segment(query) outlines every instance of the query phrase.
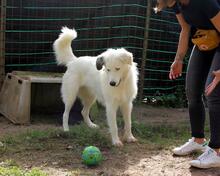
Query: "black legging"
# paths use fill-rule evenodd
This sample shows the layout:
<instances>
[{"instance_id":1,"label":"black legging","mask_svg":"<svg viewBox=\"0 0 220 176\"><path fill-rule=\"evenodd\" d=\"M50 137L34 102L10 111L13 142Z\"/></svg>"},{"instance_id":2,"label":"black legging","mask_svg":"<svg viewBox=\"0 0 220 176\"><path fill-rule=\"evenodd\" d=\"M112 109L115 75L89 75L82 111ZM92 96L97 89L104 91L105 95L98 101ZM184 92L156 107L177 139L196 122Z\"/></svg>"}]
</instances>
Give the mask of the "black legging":
<instances>
[{"instance_id":1,"label":"black legging","mask_svg":"<svg viewBox=\"0 0 220 176\"><path fill-rule=\"evenodd\" d=\"M187 70L186 81L186 93L188 101L189 112L191 128L192 133L192 137L201 138L205 137L204 133L205 115L205 109L202 98L203 93L205 88L214 78L212 72L220 69L220 45L217 49L210 51L202 52L196 47L193 48L190 58ZM212 148L220 148L220 82L214 90L210 95L206 97L209 111L210 123L210 131L211 133L209 145Z\"/></svg>"}]
</instances>

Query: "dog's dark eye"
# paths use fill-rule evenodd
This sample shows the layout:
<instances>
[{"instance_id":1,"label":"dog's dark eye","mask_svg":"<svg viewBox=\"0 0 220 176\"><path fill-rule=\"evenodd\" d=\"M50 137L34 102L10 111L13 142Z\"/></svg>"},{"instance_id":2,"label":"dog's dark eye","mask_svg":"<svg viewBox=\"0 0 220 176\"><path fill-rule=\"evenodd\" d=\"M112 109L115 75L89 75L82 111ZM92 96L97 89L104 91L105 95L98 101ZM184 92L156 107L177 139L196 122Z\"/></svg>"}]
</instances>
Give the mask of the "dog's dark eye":
<instances>
[{"instance_id":1,"label":"dog's dark eye","mask_svg":"<svg viewBox=\"0 0 220 176\"><path fill-rule=\"evenodd\" d=\"M107 69L108 72L110 72L110 69Z\"/></svg>"},{"instance_id":2,"label":"dog's dark eye","mask_svg":"<svg viewBox=\"0 0 220 176\"><path fill-rule=\"evenodd\" d=\"M121 69L119 68L115 68L116 71L119 71Z\"/></svg>"}]
</instances>

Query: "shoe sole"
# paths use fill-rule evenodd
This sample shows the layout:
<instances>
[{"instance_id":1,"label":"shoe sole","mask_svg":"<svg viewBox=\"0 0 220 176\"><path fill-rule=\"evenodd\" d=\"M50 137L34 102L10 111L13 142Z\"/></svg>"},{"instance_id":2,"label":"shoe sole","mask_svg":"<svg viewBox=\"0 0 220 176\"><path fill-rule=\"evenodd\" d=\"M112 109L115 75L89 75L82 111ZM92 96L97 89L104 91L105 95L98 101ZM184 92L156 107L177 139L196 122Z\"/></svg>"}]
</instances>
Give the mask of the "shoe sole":
<instances>
[{"instance_id":1,"label":"shoe sole","mask_svg":"<svg viewBox=\"0 0 220 176\"><path fill-rule=\"evenodd\" d=\"M219 163L218 165L204 166L200 166L189 164L193 167L203 169L215 168L219 168L220 167Z\"/></svg>"},{"instance_id":2,"label":"shoe sole","mask_svg":"<svg viewBox=\"0 0 220 176\"><path fill-rule=\"evenodd\" d=\"M182 154L176 153L173 151L173 154L177 156L185 156L198 152L203 152L203 150L193 150L193 151L186 153Z\"/></svg>"}]
</instances>

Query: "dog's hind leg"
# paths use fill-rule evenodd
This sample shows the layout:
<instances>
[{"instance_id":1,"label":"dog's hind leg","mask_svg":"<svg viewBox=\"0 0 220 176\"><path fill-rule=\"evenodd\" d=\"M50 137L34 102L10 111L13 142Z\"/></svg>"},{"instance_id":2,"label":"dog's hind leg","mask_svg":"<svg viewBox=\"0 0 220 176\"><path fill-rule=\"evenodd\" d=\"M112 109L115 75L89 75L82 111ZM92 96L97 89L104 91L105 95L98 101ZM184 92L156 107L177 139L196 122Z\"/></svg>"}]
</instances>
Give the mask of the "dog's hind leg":
<instances>
[{"instance_id":1,"label":"dog's hind leg","mask_svg":"<svg viewBox=\"0 0 220 176\"><path fill-rule=\"evenodd\" d=\"M68 82L64 80L62 86L61 90L62 94L63 101L65 106L65 109L63 115L63 127L64 131L69 131L69 127L68 122L69 118L69 114L74 102L75 102L75 98L76 99L79 88L72 83Z\"/></svg>"},{"instance_id":2,"label":"dog's hind leg","mask_svg":"<svg viewBox=\"0 0 220 176\"><path fill-rule=\"evenodd\" d=\"M79 96L81 100L83 107L83 108L81 112L82 115L84 119L84 122L91 128L96 128L99 126L97 125L91 121L90 116L89 118L90 109L93 104L95 101L95 97L85 88L81 88L79 92Z\"/></svg>"},{"instance_id":3,"label":"dog's hind leg","mask_svg":"<svg viewBox=\"0 0 220 176\"><path fill-rule=\"evenodd\" d=\"M68 123L69 119L69 113L72 107L73 103L71 102L67 102L63 103L65 104L65 109L63 115L63 127L64 131L69 131L69 127Z\"/></svg>"},{"instance_id":4,"label":"dog's hind leg","mask_svg":"<svg viewBox=\"0 0 220 176\"><path fill-rule=\"evenodd\" d=\"M124 139L128 142L136 142L137 140L133 135L131 129L131 119L132 103L130 102L128 103L124 103L121 107L120 106L123 117L125 126L124 127Z\"/></svg>"}]
</instances>

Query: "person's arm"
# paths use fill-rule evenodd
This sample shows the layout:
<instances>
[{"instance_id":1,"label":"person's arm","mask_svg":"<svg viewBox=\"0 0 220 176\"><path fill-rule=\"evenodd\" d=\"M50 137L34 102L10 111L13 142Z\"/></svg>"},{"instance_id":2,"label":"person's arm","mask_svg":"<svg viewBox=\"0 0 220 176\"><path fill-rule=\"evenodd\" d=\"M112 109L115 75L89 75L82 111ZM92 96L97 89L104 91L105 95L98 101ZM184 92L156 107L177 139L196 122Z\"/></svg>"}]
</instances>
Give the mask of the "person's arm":
<instances>
[{"instance_id":1,"label":"person's arm","mask_svg":"<svg viewBox=\"0 0 220 176\"><path fill-rule=\"evenodd\" d=\"M183 17L181 13L177 13L179 14L176 14L177 19L181 27L181 30L179 38L178 46L175 58L173 63L172 64L170 68L169 78L171 79L175 79L182 75L183 60L186 54L188 47L189 38L190 34L190 27L186 22Z\"/></svg>"},{"instance_id":2,"label":"person's arm","mask_svg":"<svg viewBox=\"0 0 220 176\"><path fill-rule=\"evenodd\" d=\"M213 71L214 78L212 82L206 87L205 92L205 93L208 97L219 83L220 81L220 70L216 70L218 71Z\"/></svg>"},{"instance_id":3,"label":"person's arm","mask_svg":"<svg viewBox=\"0 0 220 176\"><path fill-rule=\"evenodd\" d=\"M216 71L213 71L214 78L212 82L207 86L205 92L207 96L210 95L217 85L219 84L220 80L220 69ZM210 19L213 24L218 31L220 32L220 10L217 14L217 15Z\"/></svg>"},{"instance_id":4,"label":"person's arm","mask_svg":"<svg viewBox=\"0 0 220 176\"><path fill-rule=\"evenodd\" d=\"M190 33L190 29L191 29L189 24L185 21L182 14L181 13L176 15L178 21L181 27L181 31L180 33L178 46L176 55L175 60L179 61L183 61L184 58L188 49L188 45Z\"/></svg>"},{"instance_id":5,"label":"person's arm","mask_svg":"<svg viewBox=\"0 0 220 176\"><path fill-rule=\"evenodd\" d=\"M220 10L217 14L217 15L210 19L213 24L218 31L219 33L220 31Z\"/></svg>"}]
</instances>

